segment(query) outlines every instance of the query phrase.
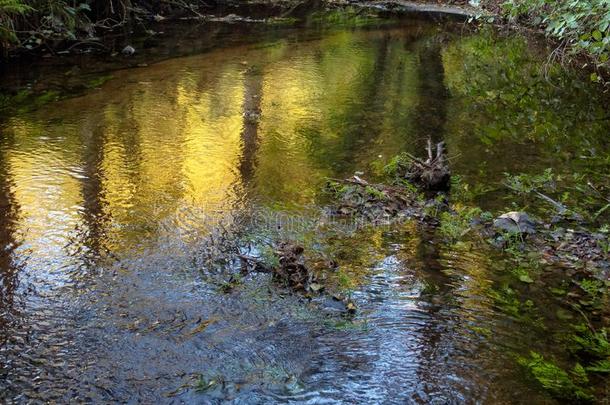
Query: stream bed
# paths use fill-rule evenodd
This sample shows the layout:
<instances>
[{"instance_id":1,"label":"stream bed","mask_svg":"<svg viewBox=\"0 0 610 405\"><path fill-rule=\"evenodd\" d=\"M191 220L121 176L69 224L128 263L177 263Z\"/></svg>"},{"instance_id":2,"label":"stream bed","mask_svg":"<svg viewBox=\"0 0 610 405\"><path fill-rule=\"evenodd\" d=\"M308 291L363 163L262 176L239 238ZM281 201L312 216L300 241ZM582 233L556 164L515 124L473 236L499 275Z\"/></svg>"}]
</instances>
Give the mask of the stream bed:
<instances>
[{"instance_id":1,"label":"stream bed","mask_svg":"<svg viewBox=\"0 0 610 405\"><path fill-rule=\"evenodd\" d=\"M539 174L549 167L560 175L609 173L607 98L586 74L547 64L548 49L525 37L501 35L489 30L471 32L458 23L406 18L399 20L337 24L334 20L296 28L258 28L247 41L227 41L227 45L134 68L115 70L81 94L43 103L30 110L4 110L0 119L0 395L6 403L69 402L186 403L554 403L554 399L529 376L517 359L534 351L570 368L573 362L561 342L565 330L580 317L544 286L563 282L561 272L545 273L544 282L520 283L507 268L498 250L448 243L435 231L408 220L386 226L341 224L341 230L318 232L325 201L320 192L327 178L343 178L355 174L373 179L394 155L404 151L420 155L428 139L445 142L453 174L469 185L470 194L453 195L455 203L473 203L496 212L512 204L501 190L505 173ZM348 316L323 299L310 300L274 284L266 274L252 274L228 291L224 287L232 266L209 265L233 234L243 238L290 238L318 246L339 263L346 291L357 305L356 315ZM597 400L608 396L608 384L590 377ZM58 67L54 79L56 85L72 79Z\"/></svg>"}]
</instances>

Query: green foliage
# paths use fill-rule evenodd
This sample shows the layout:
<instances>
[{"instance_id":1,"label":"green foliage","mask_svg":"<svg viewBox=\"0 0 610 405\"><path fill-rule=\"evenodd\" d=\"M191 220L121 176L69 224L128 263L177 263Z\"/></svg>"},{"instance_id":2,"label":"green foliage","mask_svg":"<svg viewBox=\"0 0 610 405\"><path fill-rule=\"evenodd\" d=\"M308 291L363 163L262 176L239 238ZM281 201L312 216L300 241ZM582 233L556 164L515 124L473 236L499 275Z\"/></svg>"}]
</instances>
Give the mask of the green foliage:
<instances>
[{"instance_id":1,"label":"green foliage","mask_svg":"<svg viewBox=\"0 0 610 405\"><path fill-rule=\"evenodd\" d=\"M575 326L576 332L572 337L571 346L571 351L572 351L582 356L597 359L610 360L610 343L608 340L607 330L605 328L595 332L585 325Z\"/></svg>"},{"instance_id":2,"label":"green foliage","mask_svg":"<svg viewBox=\"0 0 610 405\"><path fill-rule=\"evenodd\" d=\"M89 1L52 0L48 1L38 0L26 2L22 0L0 0L0 40L5 51L12 46L18 46L28 49L35 49L51 41L64 40L74 40L78 38L89 37L93 36L93 25L89 19L88 14L91 10ZM27 19L23 18L27 13Z\"/></svg>"},{"instance_id":3,"label":"green foliage","mask_svg":"<svg viewBox=\"0 0 610 405\"><path fill-rule=\"evenodd\" d=\"M5 50L8 45L17 41L17 37L15 29L14 19L27 13L33 9L21 0L0 0L0 50Z\"/></svg>"},{"instance_id":4,"label":"green foliage","mask_svg":"<svg viewBox=\"0 0 610 405\"><path fill-rule=\"evenodd\" d=\"M586 371L579 363L568 373L550 361L546 360L542 355L532 351L529 358L523 357L519 358L518 362L527 369L538 383L553 396L560 399L582 402L591 402L594 397L581 385L588 382Z\"/></svg>"},{"instance_id":5,"label":"green foliage","mask_svg":"<svg viewBox=\"0 0 610 405\"><path fill-rule=\"evenodd\" d=\"M600 65L609 66L608 62L610 54L610 3L606 0L507 0L503 6L506 15L514 19L527 19L531 24L544 27L547 35L570 45L573 52L584 52L591 56ZM599 76L595 74L591 80L599 80Z\"/></svg>"},{"instance_id":6,"label":"green foliage","mask_svg":"<svg viewBox=\"0 0 610 405\"><path fill-rule=\"evenodd\" d=\"M519 266L512 270L512 272L519 280L520 281L524 283L533 283L534 280L531 277L529 272L526 267L520 266Z\"/></svg>"},{"instance_id":7,"label":"green foliage","mask_svg":"<svg viewBox=\"0 0 610 405\"><path fill-rule=\"evenodd\" d=\"M584 279L576 283L586 294L586 296L579 300L579 304L585 306L595 309L600 309L607 306L609 298L608 289L609 286L607 282L595 279Z\"/></svg>"},{"instance_id":8,"label":"green foliage","mask_svg":"<svg viewBox=\"0 0 610 405\"><path fill-rule=\"evenodd\" d=\"M382 191L370 186L367 186L365 190L367 194L379 200L385 200L387 197Z\"/></svg>"},{"instance_id":9,"label":"green foliage","mask_svg":"<svg viewBox=\"0 0 610 405\"><path fill-rule=\"evenodd\" d=\"M506 183L512 190L520 194L527 194L536 190L546 188L554 184L554 177L552 169L548 168L542 174L538 175L527 174L511 175L509 173L505 173Z\"/></svg>"},{"instance_id":10,"label":"green foliage","mask_svg":"<svg viewBox=\"0 0 610 405\"><path fill-rule=\"evenodd\" d=\"M472 226L473 221L482 214L482 210L477 207L457 207L455 213L447 212L442 212L440 218L441 224L439 230L441 235L450 240L455 242L468 233Z\"/></svg>"},{"instance_id":11,"label":"green foliage","mask_svg":"<svg viewBox=\"0 0 610 405\"><path fill-rule=\"evenodd\" d=\"M416 186L409 182L405 177L406 173L409 171L412 161L408 154L402 152L401 154L394 156L382 169L383 174L387 179L395 184L400 185L406 188L408 192L415 194L420 193Z\"/></svg>"},{"instance_id":12,"label":"green foliage","mask_svg":"<svg viewBox=\"0 0 610 405\"><path fill-rule=\"evenodd\" d=\"M393 157L383 169L384 174L389 177L392 178L398 177L406 172L411 163L410 157L407 154L403 153Z\"/></svg>"},{"instance_id":13,"label":"green foliage","mask_svg":"<svg viewBox=\"0 0 610 405\"><path fill-rule=\"evenodd\" d=\"M26 4L21 0L0 0L0 14L7 15L21 15L27 12L32 10L33 8Z\"/></svg>"},{"instance_id":14,"label":"green foliage","mask_svg":"<svg viewBox=\"0 0 610 405\"><path fill-rule=\"evenodd\" d=\"M587 371L592 373L609 374L610 374L610 359L606 360L602 360L598 361L587 367L586 368Z\"/></svg>"}]
</instances>

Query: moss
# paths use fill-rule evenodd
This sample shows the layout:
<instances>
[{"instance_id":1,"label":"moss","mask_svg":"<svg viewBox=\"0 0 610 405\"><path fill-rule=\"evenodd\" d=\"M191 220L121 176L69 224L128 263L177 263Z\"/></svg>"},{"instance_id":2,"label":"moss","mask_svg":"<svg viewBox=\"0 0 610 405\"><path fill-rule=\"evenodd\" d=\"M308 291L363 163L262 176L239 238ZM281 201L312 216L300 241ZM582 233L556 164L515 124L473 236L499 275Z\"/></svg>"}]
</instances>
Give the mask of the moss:
<instances>
[{"instance_id":1,"label":"moss","mask_svg":"<svg viewBox=\"0 0 610 405\"><path fill-rule=\"evenodd\" d=\"M384 200L386 199L386 195L381 191L373 187L368 186L367 188L366 186L366 193L375 198L379 200Z\"/></svg>"},{"instance_id":2,"label":"moss","mask_svg":"<svg viewBox=\"0 0 610 405\"><path fill-rule=\"evenodd\" d=\"M97 88L101 86L105 83L114 78L114 76L112 75L106 75L102 76L96 77L90 80L86 85L86 87L90 89L95 88Z\"/></svg>"}]
</instances>

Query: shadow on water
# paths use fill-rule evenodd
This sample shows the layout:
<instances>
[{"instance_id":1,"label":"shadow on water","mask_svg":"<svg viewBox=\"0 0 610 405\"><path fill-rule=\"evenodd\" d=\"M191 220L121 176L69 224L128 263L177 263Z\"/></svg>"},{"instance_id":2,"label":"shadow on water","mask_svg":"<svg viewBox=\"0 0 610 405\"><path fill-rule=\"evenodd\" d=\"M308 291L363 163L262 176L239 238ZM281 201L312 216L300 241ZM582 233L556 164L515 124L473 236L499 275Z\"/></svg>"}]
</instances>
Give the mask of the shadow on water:
<instances>
[{"instance_id":1,"label":"shadow on water","mask_svg":"<svg viewBox=\"0 0 610 405\"><path fill-rule=\"evenodd\" d=\"M298 228L307 221L316 222L321 208L319 191L327 177L341 177L359 171L372 178L391 157L405 150L418 154L427 137L447 143L454 173L485 187L497 187L502 172L526 168L533 173L550 163L569 172L571 156L596 144L602 150L608 123L599 122L584 129L554 112L558 106L583 106L577 116L597 117L601 109L557 93L530 73L542 63L521 39L496 37L492 32L457 34L457 27L407 19L397 25L309 31L303 28L141 68L115 71L108 82L77 97L46 104L34 110L8 113L2 122L0 152L1 295L0 310L0 387L5 402L52 401L235 403L283 402L370 403L553 402L549 396L525 377L515 358L533 348L562 359L562 349L543 341L564 326L540 310L541 322L501 310L496 289L506 281L507 270L493 251L444 242L437 227L408 222L387 226L345 230ZM286 234L317 247L337 261L345 292L359 304L355 317L344 317L322 299L308 300L279 288L265 275L249 275L227 292L226 283L235 268L211 260L225 253L225 241L274 238ZM579 98L602 97L585 81L580 81ZM503 204L496 194L484 191L479 197L491 206ZM532 292L531 300L552 305L544 292ZM554 95L552 106L537 104L540 94ZM563 135L547 137L549 119ZM504 47L507 59L497 58L490 46ZM545 113L539 116L520 117L525 108ZM533 91L512 104L524 86ZM528 135L524 138L512 135L517 130Z\"/></svg>"}]
</instances>

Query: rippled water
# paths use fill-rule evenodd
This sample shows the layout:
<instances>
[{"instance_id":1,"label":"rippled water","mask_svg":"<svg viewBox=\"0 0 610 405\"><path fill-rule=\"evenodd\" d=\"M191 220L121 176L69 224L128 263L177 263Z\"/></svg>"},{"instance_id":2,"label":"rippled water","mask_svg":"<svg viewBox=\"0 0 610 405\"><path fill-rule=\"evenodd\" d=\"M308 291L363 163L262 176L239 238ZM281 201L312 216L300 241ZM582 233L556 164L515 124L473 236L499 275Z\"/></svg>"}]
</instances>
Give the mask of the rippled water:
<instances>
[{"instance_id":1,"label":"rippled water","mask_svg":"<svg viewBox=\"0 0 610 405\"><path fill-rule=\"evenodd\" d=\"M542 51L519 39L496 38L492 33L468 34L455 25L405 20L383 28L280 31L262 40L113 73L113 79L86 94L3 117L0 147L0 281L0 387L4 401L234 402L243 403L301 402L306 403L495 403L552 401L524 376L514 357L533 348L549 354L556 351L546 339L552 333L553 317L540 310L548 328L538 328L502 311L487 292L506 277L493 254L442 244L434 231L413 223L363 230L330 239L341 266L357 280L352 293L359 310L354 319L345 319L322 299L310 302L271 285L266 275L252 275L230 293L221 293L222 267L209 268L204 255L221 244L220 228L232 235L247 231L257 235L286 231L274 228L295 214L307 217L320 204L319 189L325 178L346 176L358 171L374 177L381 165L403 149L418 153L427 138L446 141L455 173L483 190L478 199L491 208L503 204L495 192L504 171L568 170L587 166L573 157L606 147L607 122L595 120L604 103L579 103L596 92L586 80L570 79L580 90L564 91L541 78L528 90L542 63L535 55ZM539 305L559 305L541 291L533 291ZM493 43L505 56L500 60L490 49ZM219 383L202 390L211 378Z\"/></svg>"}]
</instances>

